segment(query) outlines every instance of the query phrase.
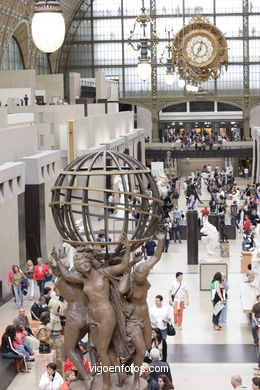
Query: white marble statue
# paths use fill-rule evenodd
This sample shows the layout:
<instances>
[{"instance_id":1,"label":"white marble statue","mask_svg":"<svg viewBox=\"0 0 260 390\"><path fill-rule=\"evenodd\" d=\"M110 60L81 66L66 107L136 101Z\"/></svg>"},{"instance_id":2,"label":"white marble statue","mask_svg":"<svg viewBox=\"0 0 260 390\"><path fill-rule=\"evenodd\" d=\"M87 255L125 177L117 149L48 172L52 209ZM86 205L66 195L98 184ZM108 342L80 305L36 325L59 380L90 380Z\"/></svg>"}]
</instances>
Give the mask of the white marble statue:
<instances>
[{"instance_id":1,"label":"white marble statue","mask_svg":"<svg viewBox=\"0 0 260 390\"><path fill-rule=\"evenodd\" d=\"M252 269L254 272L256 276L254 280L251 284L252 287L255 287L260 293L260 224L257 224L257 226L255 230L254 237L255 248L253 252L252 253Z\"/></svg>"},{"instance_id":2,"label":"white marble statue","mask_svg":"<svg viewBox=\"0 0 260 390\"><path fill-rule=\"evenodd\" d=\"M200 231L203 235L201 239L202 239L202 241L206 246L206 254L203 259L205 261L221 261L220 248L219 237L219 233L215 226L210 223L211 222L205 221Z\"/></svg>"},{"instance_id":3,"label":"white marble statue","mask_svg":"<svg viewBox=\"0 0 260 390\"><path fill-rule=\"evenodd\" d=\"M156 183L158 187L159 193L163 200L164 199L165 199L168 194L168 179L164 171L162 170L156 172L155 179Z\"/></svg>"},{"instance_id":4,"label":"white marble statue","mask_svg":"<svg viewBox=\"0 0 260 390\"><path fill-rule=\"evenodd\" d=\"M63 255L62 257L64 264L68 263L69 265L69 270L73 268L74 264L73 258L76 251L74 247L69 244L65 242L64 242L62 246L63 251Z\"/></svg>"},{"instance_id":5,"label":"white marble statue","mask_svg":"<svg viewBox=\"0 0 260 390\"><path fill-rule=\"evenodd\" d=\"M207 182L208 176L209 176L207 172L202 172L201 175L201 199L204 200L208 200L210 199L210 195L207 189Z\"/></svg>"},{"instance_id":6,"label":"white marble statue","mask_svg":"<svg viewBox=\"0 0 260 390\"><path fill-rule=\"evenodd\" d=\"M174 167L174 164L173 159L171 153L171 151L167 151L166 155L165 166L166 168L170 169Z\"/></svg>"},{"instance_id":7,"label":"white marble statue","mask_svg":"<svg viewBox=\"0 0 260 390\"><path fill-rule=\"evenodd\" d=\"M128 192L129 191L128 176L126 175L117 175L114 177L113 184L113 189L116 191L124 192ZM116 206L119 208L117 209L123 208L125 203L125 195L123 194L119 194L119 202L116 202L120 204ZM124 210L118 210L114 212L115 216L119 218L123 218L124 216ZM123 176L123 178L125 186L125 189L124 187L122 179ZM115 195L117 200L118 195L117 192Z\"/></svg>"}]
</instances>

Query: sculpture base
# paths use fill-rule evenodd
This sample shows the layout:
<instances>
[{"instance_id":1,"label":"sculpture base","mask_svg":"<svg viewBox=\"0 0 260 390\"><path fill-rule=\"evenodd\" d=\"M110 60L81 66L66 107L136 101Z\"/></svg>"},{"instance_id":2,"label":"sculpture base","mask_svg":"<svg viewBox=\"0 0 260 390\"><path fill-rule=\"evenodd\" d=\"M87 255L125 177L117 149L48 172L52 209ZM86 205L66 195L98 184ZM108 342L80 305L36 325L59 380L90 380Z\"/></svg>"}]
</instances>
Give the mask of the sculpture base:
<instances>
[{"instance_id":1,"label":"sculpture base","mask_svg":"<svg viewBox=\"0 0 260 390\"><path fill-rule=\"evenodd\" d=\"M224 261L222 257L218 256L220 257L208 257L202 258L200 259L200 263L222 263Z\"/></svg>"},{"instance_id":2,"label":"sculpture base","mask_svg":"<svg viewBox=\"0 0 260 390\"><path fill-rule=\"evenodd\" d=\"M35 380L37 390L41 377L44 372L46 372L46 368L47 364L51 363L56 361L56 352L57 351L53 350L48 354L40 354L37 350L35 353Z\"/></svg>"},{"instance_id":3,"label":"sculpture base","mask_svg":"<svg viewBox=\"0 0 260 390\"><path fill-rule=\"evenodd\" d=\"M229 242L220 242L220 245L221 257L226 258L230 256L229 251Z\"/></svg>"},{"instance_id":4,"label":"sculpture base","mask_svg":"<svg viewBox=\"0 0 260 390\"><path fill-rule=\"evenodd\" d=\"M122 387L118 387L117 384L118 383L116 374L112 374L111 377L111 386L110 390L132 390L133 380L134 376L133 375L129 375L126 379ZM102 375L96 375L93 381L91 386L91 390L102 390L103 380L103 379ZM86 386L84 382L82 380L78 380L76 381L71 383L70 385L70 389L73 390L86 390ZM147 381L141 378L140 385L140 390L148 390L148 385Z\"/></svg>"}]
</instances>

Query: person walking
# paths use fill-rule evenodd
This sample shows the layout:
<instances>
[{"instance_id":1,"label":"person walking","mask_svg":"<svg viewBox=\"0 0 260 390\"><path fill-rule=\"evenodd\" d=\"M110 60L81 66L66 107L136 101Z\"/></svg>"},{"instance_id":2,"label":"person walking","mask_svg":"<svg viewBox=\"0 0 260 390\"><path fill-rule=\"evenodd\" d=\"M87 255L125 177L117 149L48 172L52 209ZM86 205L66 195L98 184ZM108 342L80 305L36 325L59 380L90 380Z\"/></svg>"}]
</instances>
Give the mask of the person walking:
<instances>
[{"instance_id":1,"label":"person walking","mask_svg":"<svg viewBox=\"0 0 260 390\"><path fill-rule=\"evenodd\" d=\"M167 253L168 251L169 246L171 238L172 238L172 221L171 223L170 218L166 218L166 220L163 226L163 229L165 233L164 246L163 252Z\"/></svg>"},{"instance_id":2,"label":"person walking","mask_svg":"<svg viewBox=\"0 0 260 390\"><path fill-rule=\"evenodd\" d=\"M25 276L22 271L21 271L17 265L13 265L12 269L13 273L12 280L12 285L15 296L16 308L20 308L22 306L23 302L23 294L21 286L21 282L24 277L25 279Z\"/></svg>"},{"instance_id":3,"label":"person walking","mask_svg":"<svg viewBox=\"0 0 260 390\"><path fill-rule=\"evenodd\" d=\"M184 283L183 280L183 273L181 272L177 272L176 275L176 280L172 282L171 289L170 287L169 294L169 303L173 306L174 322L174 326L180 330L182 330L183 312L185 305L185 298L186 300L186 306L190 305L189 304L189 296L185 281Z\"/></svg>"},{"instance_id":4,"label":"person walking","mask_svg":"<svg viewBox=\"0 0 260 390\"><path fill-rule=\"evenodd\" d=\"M150 368L148 363L143 363L141 370L142 373L142 377L147 381L148 385L148 390L159 390L159 388L158 384L151 376Z\"/></svg>"},{"instance_id":5,"label":"person walking","mask_svg":"<svg viewBox=\"0 0 260 390\"><path fill-rule=\"evenodd\" d=\"M46 276L50 275L50 271L46 264L43 263L42 258L38 257L40 258L37 258L37 264L34 269L33 279L36 280L38 287L39 287L40 297L44 295L45 280Z\"/></svg>"},{"instance_id":6,"label":"person walking","mask_svg":"<svg viewBox=\"0 0 260 390\"><path fill-rule=\"evenodd\" d=\"M157 383L158 381L159 389L162 390L169 390L174 389L174 387L172 383L166 375L160 375L158 378Z\"/></svg>"},{"instance_id":7,"label":"person walking","mask_svg":"<svg viewBox=\"0 0 260 390\"><path fill-rule=\"evenodd\" d=\"M179 243L181 243L180 234L179 232L180 226L178 221L175 217L172 224L172 227L173 237L175 244L177 239L178 239Z\"/></svg>"},{"instance_id":8,"label":"person walking","mask_svg":"<svg viewBox=\"0 0 260 390\"><path fill-rule=\"evenodd\" d=\"M252 380L252 390L259 390L260 388L260 377L253 377Z\"/></svg>"},{"instance_id":9,"label":"person walking","mask_svg":"<svg viewBox=\"0 0 260 390\"><path fill-rule=\"evenodd\" d=\"M156 243L152 238L150 239L145 243L144 247L145 251L145 255L146 259L147 260L149 261L154 255L156 246L158 245Z\"/></svg>"},{"instance_id":10,"label":"person walking","mask_svg":"<svg viewBox=\"0 0 260 390\"><path fill-rule=\"evenodd\" d=\"M34 282L33 278L34 272L34 265L32 261L32 260L29 259L26 263L26 268L24 272L28 280L28 284L30 289L30 300L33 300L34 298Z\"/></svg>"},{"instance_id":11,"label":"person walking","mask_svg":"<svg viewBox=\"0 0 260 390\"><path fill-rule=\"evenodd\" d=\"M259 336L260 318L260 295L257 295L257 303L253 305L252 312L252 320L251 325L252 333L254 341L254 344L258 346L259 342Z\"/></svg>"},{"instance_id":12,"label":"person walking","mask_svg":"<svg viewBox=\"0 0 260 390\"><path fill-rule=\"evenodd\" d=\"M162 295L156 295L155 300L155 306L152 307L149 311L150 318L152 327L155 328L159 328L161 332L162 336L162 337L165 341L167 337L167 324L171 318L171 313L170 315L169 307L165 305L163 305L163 299Z\"/></svg>"},{"instance_id":13,"label":"person walking","mask_svg":"<svg viewBox=\"0 0 260 390\"><path fill-rule=\"evenodd\" d=\"M213 329L218 331L222 329L222 328L219 324L219 319L221 312L221 311L224 306L224 300L221 288L222 276L220 272L216 272L214 276L212 281L210 285L211 295L211 299L213 306L213 314L212 319L213 325ZM218 311L217 312L217 307L216 305L220 306ZM223 307L221 309L221 305L222 303Z\"/></svg>"},{"instance_id":14,"label":"person walking","mask_svg":"<svg viewBox=\"0 0 260 390\"><path fill-rule=\"evenodd\" d=\"M153 361L149 364L150 368L150 376L157 382L160 375L165 375L170 379L168 380L172 381L172 378L170 366L167 362L160 360L160 351L156 348L152 348L150 351L150 356L152 360Z\"/></svg>"},{"instance_id":15,"label":"person walking","mask_svg":"<svg viewBox=\"0 0 260 390\"><path fill-rule=\"evenodd\" d=\"M226 275L222 273L221 288L223 297L225 302L225 306L224 307L221 311L219 319L219 323L226 323L227 321L227 301L229 286Z\"/></svg>"},{"instance_id":16,"label":"person walking","mask_svg":"<svg viewBox=\"0 0 260 390\"><path fill-rule=\"evenodd\" d=\"M246 388L242 383L242 379L240 375L236 375L232 376L231 380L231 384L233 388L238 390L239 389L246 389Z\"/></svg>"}]
</instances>

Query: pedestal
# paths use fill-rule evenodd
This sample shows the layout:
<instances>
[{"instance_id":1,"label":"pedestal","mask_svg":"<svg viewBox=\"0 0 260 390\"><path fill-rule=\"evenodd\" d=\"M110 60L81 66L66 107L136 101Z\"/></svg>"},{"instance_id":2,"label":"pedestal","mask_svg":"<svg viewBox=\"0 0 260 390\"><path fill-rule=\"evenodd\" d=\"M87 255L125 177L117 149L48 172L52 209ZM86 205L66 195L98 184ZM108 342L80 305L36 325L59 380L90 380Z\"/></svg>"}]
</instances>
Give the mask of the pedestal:
<instances>
[{"instance_id":1,"label":"pedestal","mask_svg":"<svg viewBox=\"0 0 260 390\"><path fill-rule=\"evenodd\" d=\"M111 377L111 386L110 390L132 390L133 380L134 376L132 375L127 377L122 387L118 387L117 384L117 378L116 374L112 374ZM102 388L103 380L102 375L97 375L92 383L91 390L102 390ZM70 389L73 390L86 390L86 387L83 381L79 380L75 381L70 384ZM140 385L140 390L148 390L148 385L147 381L141 378Z\"/></svg>"},{"instance_id":2,"label":"pedestal","mask_svg":"<svg viewBox=\"0 0 260 390\"><path fill-rule=\"evenodd\" d=\"M35 353L35 379L36 387L37 389L41 378L41 377L43 374L47 369L46 367L49 363L56 362L56 351L52 349L51 353L47 354L40 354L37 350Z\"/></svg>"},{"instance_id":3,"label":"pedestal","mask_svg":"<svg viewBox=\"0 0 260 390\"><path fill-rule=\"evenodd\" d=\"M209 291L210 289L210 284L212 280L214 275L216 272L220 272L226 275L228 274L228 265L225 263L201 263L200 266L200 290L203 291Z\"/></svg>"},{"instance_id":4,"label":"pedestal","mask_svg":"<svg viewBox=\"0 0 260 390\"><path fill-rule=\"evenodd\" d=\"M248 269L247 267L250 263L251 264L252 253L250 252L245 252L247 251L243 252L242 251L241 266L241 273L247 273Z\"/></svg>"},{"instance_id":5,"label":"pedestal","mask_svg":"<svg viewBox=\"0 0 260 390\"><path fill-rule=\"evenodd\" d=\"M63 370L63 364L64 358L63 354L64 336L59 333L55 334L57 335L53 334L51 335L50 342L51 347L56 353L56 360L55 362L57 366L57 370L62 376Z\"/></svg>"},{"instance_id":6,"label":"pedestal","mask_svg":"<svg viewBox=\"0 0 260 390\"><path fill-rule=\"evenodd\" d=\"M198 215L197 211L192 210L188 210L186 214L187 222L187 256L188 264L198 264Z\"/></svg>"},{"instance_id":7,"label":"pedestal","mask_svg":"<svg viewBox=\"0 0 260 390\"><path fill-rule=\"evenodd\" d=\"M230 256L229 251L229 242L220 242L220 249L221 257L224 258L228 258Z\"/></svg>"}]
</instances>

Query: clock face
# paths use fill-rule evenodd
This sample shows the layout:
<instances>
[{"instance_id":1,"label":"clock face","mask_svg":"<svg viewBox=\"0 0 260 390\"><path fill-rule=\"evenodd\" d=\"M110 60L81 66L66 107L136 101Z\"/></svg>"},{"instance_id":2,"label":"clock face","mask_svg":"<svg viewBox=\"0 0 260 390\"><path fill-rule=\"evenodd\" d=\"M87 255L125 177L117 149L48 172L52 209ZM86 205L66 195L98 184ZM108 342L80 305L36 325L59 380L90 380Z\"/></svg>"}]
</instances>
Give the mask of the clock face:
<instances>
[{"instance_id":1,"label":"clock face","mask_svg":"<svg viewBox=\"0 0 260 390\"><path fill-rule=\"evenodd\" d=\"M194 66L205 66L212 62L215 57L215 53L213 41L208 36L197 34L188 38L185 44L184 53L188 60L193 62Z\"/></svg>"}]
</instances>

